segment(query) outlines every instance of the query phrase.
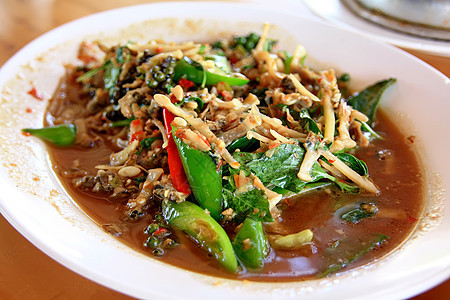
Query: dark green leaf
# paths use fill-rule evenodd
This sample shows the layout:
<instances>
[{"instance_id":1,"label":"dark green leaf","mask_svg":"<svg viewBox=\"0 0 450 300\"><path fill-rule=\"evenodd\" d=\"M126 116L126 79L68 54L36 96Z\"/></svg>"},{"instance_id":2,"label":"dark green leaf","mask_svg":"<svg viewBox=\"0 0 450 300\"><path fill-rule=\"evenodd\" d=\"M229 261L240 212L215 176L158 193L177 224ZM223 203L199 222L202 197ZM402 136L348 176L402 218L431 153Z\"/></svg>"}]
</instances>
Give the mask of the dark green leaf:
<instances>
[{"instance_id":1,"label":"dark green leaf","mask_svg":"<svg viewBox=\"0 0 450 300\"><path fill-rule=\"evenodd\" d=\"M259 141L257 139L251 138L253 139L248 139L245 135L235 140L228 145L227 150L231 153L233 153L236 149L240 149L240 151L249 152L251 152L256 149L259 145Z\"/></svg>"},{"instance_id":2,"label":"dark green leaf","mask_svg":"<svg viewBox=\"0 0 450 300\"><path fill-rule=\"evenodd\" d=\"M340 270L349 264L357 260L387 240L389 237L383 234L372 234L367 237L362 239L346 239L336 242L332 246L325 250L324 259L326 266L319 274L320 277L325 277Z\"/></svg>"},{"instance_id":3,"label":"dark green leaf","mask_svg":"<svg viewBox=\"0 0 450 300\"><path fill-rule=\"evenodd\" d=\"M357 223L362 219L373 216L377 213L378 209L374 204L370 203L361 203L358 207L351 210L341 215L341 219L351 223Z\"/></svg>"},{"instance_id":4,"label":"dark green leaf","mask_svg":"<svg viewBox=\"0 0 450 300\"><path fill-rule=\"evenodd\" d=\"M348 153L342 152L338 152L334 154L337 157L360 175L363 176L368 175L368 168L365 162Z\"/></svg>"},{"instance_id":5,"label":"dark green leaf","mask_svg":"<svg viewBox=\"0 0 450 300\"><path fill-rule=\"evenodd\" d=\"M321 137L323 137L322 133L319 127L315 121L311 118L309 113L307 109L301 109L299 113L299 119L300 117L302 127L308 132L310 131Z\"/></svg>"},{"instance_id":6,"label":"dark green leaf","mask_svg":"<svg viewBox=\"0 0 450 300\"><path fill-rule=\"evenodd\" d=\"M373 124L374 119L378 104L382 95L387 88L396 82L396 78L392 78L378 82L373 85L368 87L362 91L353 96L348 99L348 104L352 106L355 109L365 114L369 119L369 125Z\"/></svg>"}]
</instances>

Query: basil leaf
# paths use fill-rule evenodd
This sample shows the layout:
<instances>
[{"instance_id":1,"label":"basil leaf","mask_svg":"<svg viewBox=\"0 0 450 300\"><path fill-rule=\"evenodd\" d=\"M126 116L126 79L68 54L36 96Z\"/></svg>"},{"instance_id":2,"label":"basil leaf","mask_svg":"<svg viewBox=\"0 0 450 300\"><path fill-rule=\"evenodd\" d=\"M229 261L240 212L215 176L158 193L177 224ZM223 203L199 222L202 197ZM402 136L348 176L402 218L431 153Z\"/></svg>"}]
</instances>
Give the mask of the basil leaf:
<instances>
[{"instance_id":1,"label":"basil leaf","mask_svg":"<svg viewBox=\"0 0 450 300\"><path fill-rule=\"evenodd\" d=\"M110 61L109 61L105 63L104 68L105 69L104 80L105 89L109 91L111 95L111 92L115 87L117 83L120 74L121 68L117 66L116 66Z\"/></svg>"},{"instance_id":2,"label":"basil leaf","mask_svg":"<svg viewBox=\"0 0 450 300\"><path fill-rule=\"evenodd\" d=\"M315 121L311 118L309 113L307 109L301 109L299 113L299 119L300 117L302 127L308 132L310 131L321 137L323 137L323 135L319 127Z\"/></svg>"},{"instance_id":3,"label":"basil leaf","mask_svg":"<svg viewBox=\"0 0 450 300\"><path fill-rule=\"evenodd\" d=\"M348 153L342 152L337 152L339 153L335 153L335 156L345 163L352 169L362 176L368 175L368 169L367 164L363 161Z\"/></svg>"},{"instance_id":4,"label":"basil leaf","mask_svg":"<svg viewBox=\"0 0 450 300\"><path fill-rule=\"evenodd\" d=\"M326 263L326 267L319 274L320 277L325 277L340 270L349 264L357 260L372 250L386 241L389 237L383 234L378 233L376 234L372 234L362 239L346 239L336 242L330 247L326 249L323 258Z\"/></svg>"},{"instance_id":5,"label":"basil leaf","mask_svg":"<svg viewBox=\"0 0 450 300\"><path fill-rule=\"evenodd\" d=\"M247 216L251 216L255 220L266 222L272 222L273 220L270 212L268 200L266 198L263 191L256 189L247 192L239 193L234 193L224 187L223 192L224 207L228 208L232 208L236 214L235 219L238 221L244 220Z\"/></svg>"},{"instance_id":6,"label":"basil leaf","mask_svg":"<svg viewBox=\"0 0 450 300\"><path fill-rule=\"evenodd\" d=\"M353 96L349 98L347 102L355 109L365 114L369 119L369 125L373 125L374 119L378 104L382 95L387 88L392 85L397 81L394 77L389 79L378 82L373 85L368 87L362 91Z\"/></svg>"}]
</instances>

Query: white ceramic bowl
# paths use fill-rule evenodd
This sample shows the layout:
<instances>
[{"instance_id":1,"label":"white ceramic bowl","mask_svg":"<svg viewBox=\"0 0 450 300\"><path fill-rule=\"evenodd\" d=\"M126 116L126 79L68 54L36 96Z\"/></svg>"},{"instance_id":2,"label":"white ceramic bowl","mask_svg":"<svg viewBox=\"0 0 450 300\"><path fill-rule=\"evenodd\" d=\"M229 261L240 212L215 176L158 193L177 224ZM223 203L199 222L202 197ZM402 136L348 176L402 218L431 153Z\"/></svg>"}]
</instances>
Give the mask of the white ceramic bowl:
<instances>
[{"instance_id":1,"label":"white ceramic bowl","mask_svg":"<svg viewBox=\"0 0 450 300\"><path fill-rule=\"evenodd\" d=\"M448 278L450 271L450 198L448 193L450 181L450 161L447 154L449 143L448 137L450 102L450 83L448 78L417 59L397 49L326 24L294 15L295 11L280 12L246 4L208 3L162 3L124 8L94 15L64 25L40 37L21 50L4 65L0 71L1 102L0 133L0 184L2 191L0 198L0 211L22 234L43 251L69 268L101 284L138 298L167 299L315 299L355 299L363 297L367 299L406 298L422 291ZM26 138L20 134L20 128L41 126L46 103L63 72L62 64L75 61L77 45L83 40L101 39L107 43L163 38L167 40L213 40L220 36L261 30L263 21L275 24L269 35L278 39L282 47L290 51L301 42L309 52L306 64L319 60L326 66L351 73L356 90L387 77L396 77L399 81L385 96L382 105L397 121L406 134L416 136L417 151L422 158L424 168L427 208L418 228L409 240L393 253L367 267L354 270L340 276L320 280L288 283L251 283L210 277L177 268L146 256L129 248L104 232L71 201L52 172L45 145L34 138ZM39 101L26 93L34 86L45 94L45 101ZM33 113L26 113L26 108L32 108Z\"/></svg>"}]
</instances>

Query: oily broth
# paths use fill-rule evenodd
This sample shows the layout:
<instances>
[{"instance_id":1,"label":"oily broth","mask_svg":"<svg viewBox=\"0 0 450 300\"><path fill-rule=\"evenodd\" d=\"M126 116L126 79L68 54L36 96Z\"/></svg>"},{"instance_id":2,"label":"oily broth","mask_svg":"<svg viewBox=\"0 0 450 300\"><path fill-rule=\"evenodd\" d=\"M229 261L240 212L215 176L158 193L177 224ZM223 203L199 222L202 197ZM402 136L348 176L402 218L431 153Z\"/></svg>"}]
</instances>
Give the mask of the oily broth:
<instances>
[{"instance_id":1,"label":"oily broth","mask_svg":"<svg viewBox=\"0 0 450 300\"><path fill-rule=\"evenodd\" d=\"M382 257L400 245L410 234L416 225L423 209L422 179L416 155L407 139L400 132L386 114L380 112L375 130L384 136L385 140L376 140L368 147L357 151L355 155L367 163L371 177L381 190L381 194L377 196L351 195L326 191L314 192L291 199L281 205L282 209L277 231L285 234L297 232L309 228L314 232L314 242L295 251L276 251L271 249L263 269L256 272L243 272L237 275L231 275L221 270L213 259L208 259L206 254L182 234L176 234L181 246L170 250L160 259L167 263L200 273L229 278L242 278L260 281L288 281L314 278L315 274L324 269L324 251L335 242L344 239L356 241L368 233L378 233L387 235L389 239L381 245L344 269L363 265ZM124 222L121 207L125 203L112 201L107 198L80 191L73 187L70 178L63 176L64 170L70 169L76 161L81 168L91 172L95 171L95 165L107 163L113 150L102 144L95 148L87 150L80 147L68 147L64 148L50 147L50 152L55 170L67 191L79 206L104 229L109 232L122 231L118 238L132 247L150 255L150 250L143 245L147 237L144 231L152 217L148 215L137 223ZM361 220L358 224L349 224L339 218L342 213L355 207L355 203L370 202L377 204L379 211L375 216ZM274 229L268 224L266 231Z\"/></svg>"}]
</instances>

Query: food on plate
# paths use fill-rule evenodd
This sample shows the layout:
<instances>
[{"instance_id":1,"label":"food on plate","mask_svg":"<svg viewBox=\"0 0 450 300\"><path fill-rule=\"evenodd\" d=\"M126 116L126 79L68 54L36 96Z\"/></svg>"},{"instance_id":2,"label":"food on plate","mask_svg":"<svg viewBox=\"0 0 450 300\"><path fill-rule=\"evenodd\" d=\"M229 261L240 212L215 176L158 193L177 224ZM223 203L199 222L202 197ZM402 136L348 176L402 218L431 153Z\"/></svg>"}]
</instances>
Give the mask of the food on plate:
<instances>
[{"instance_id":1,"label":"food on plate","mask_svg":"<svg viewBox=\"0 0 450 300\"><path fill-rule=\"evenodd\" d=\"M110 47L91 42L82 42L79 52L80 65L66 65L66 72L48 105L43 128L22 130L49 142L54 169L71 196L104 230L136 248L169 263L198 272L225 277L258 280L293 280L322 277L378 259L402 243L415 226L422 210L421 178L417 160L411 145L384 113L376 110L383 92L397 80L391 78L379 81L358 93L351 93L349 74L339 74L333 69L317 71L305 65L306 49L300 45L291 53L279 49L276 40L269 37L270 26L266 24L261 35L254 33L238 35L209 44L190 42L177 43L153 40L145 44L130 43Z\"/></svg>"}]
</instances>

